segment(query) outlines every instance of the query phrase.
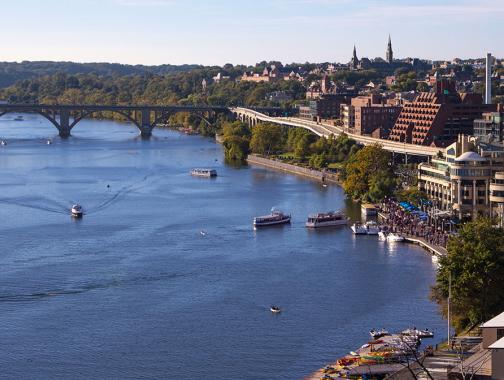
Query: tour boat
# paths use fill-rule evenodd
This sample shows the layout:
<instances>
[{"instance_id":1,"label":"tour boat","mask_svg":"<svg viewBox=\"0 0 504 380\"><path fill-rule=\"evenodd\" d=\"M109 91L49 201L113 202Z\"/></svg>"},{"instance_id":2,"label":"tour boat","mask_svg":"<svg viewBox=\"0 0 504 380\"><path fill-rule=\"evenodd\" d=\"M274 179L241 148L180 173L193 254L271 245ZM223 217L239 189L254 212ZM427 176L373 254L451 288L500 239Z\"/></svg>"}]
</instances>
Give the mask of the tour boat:
<instances>
[{"instance_id":1,"label":"tour boat","mask_svg":"<svg viewBox=\"0 0 504 380\"><path fill-rule=\"evenodd\" d=\"M284 224L290 223L291 219L291 214L285 214L280 211L273 211L271 214L263 216L255 217L253 221L254 228L255 227L268 226Z\"/></svg>"},{"instance_id":2,"label":"tour boat","mask_svg":"<svg viewBox=\"0 0 504 380\"><path fill-rule=\"evenodd\" d=\"M374 330L370 330L370 334L373 339L377 339L380 338L384 336L390 335L388 331L384 329L378 330L376 330L372 329Z\"/></svg>"},{"instance_id":3,"label":"tour boat","mask_svg":"<svg viewBox=\"0 0 504 380\"><path fill-rule=\"evenodd\" d=\"M211 177L216 177L217 175L217 171L214 169L206 169L196 168L191 170L191 175L193 176L210 178Z\"/></svg>"},{"instance_id":4,"label":"tour boat","mask_svg":"<svg viewBox=\"0 0 504 380\"><path fill-rule=\"evenodd\" d=\"M365 224L366 232L369 235L378 235L378 234L380 231L379 226L373 221L370 221Z\"/></svg>"},{"instance_id":5,"label":"tour boat","mask_svg":"<svg viewBox=\"0 0 504 380\"><path fill-rule=\"evenodd\" d=\"M270 307L270 311L275 314L278 313L282 312L280 311L282 310L278 307L273 305Z\"/></svg>"},{"instance_id":6,"label":"tour boat","mask_svg":"<svg viewBox=\"0 0 504 380\"><path fill-rule=\"evenodd\" d=\"M391 233L386 236L386 240L389 242L401 242L405 240L406 239L402 236L398 234L392 233Z\"/></svg>"},{"instance_id":7,"label":"tour boat","mask_svg":"<svg viewBox=\"0 0 504 380\"><path fill-rule=\"evenodd\" d=\"M73 217L80 218L84 215L83 214L82 206L78 205L80 204L76 204L72 206L71 210L71 214Z\"/></svg>"},{"instance_id":8,"label":"tour boat","mask_svg":"<svg viewBox=\"0 0 504 380\"><path fill-rule=\"evenodd\" d=\"M306 227L311 228L326 227L344 225L348 224L348 219L343 213L330 211L325 213L320 213L309 215L308 219L306 223Z\"/></svg>"},{"instance_id":9,"label":"tour boat","mask_svg":"<svg viewBox=\"0 0 504 380\"><path fill-rule=\"evenodd\" d=\"M354 235L363 235L367 234L367 228L361 224L359 223L354 223L351 227L351 229Z\"/></svg>"}]
</instances>

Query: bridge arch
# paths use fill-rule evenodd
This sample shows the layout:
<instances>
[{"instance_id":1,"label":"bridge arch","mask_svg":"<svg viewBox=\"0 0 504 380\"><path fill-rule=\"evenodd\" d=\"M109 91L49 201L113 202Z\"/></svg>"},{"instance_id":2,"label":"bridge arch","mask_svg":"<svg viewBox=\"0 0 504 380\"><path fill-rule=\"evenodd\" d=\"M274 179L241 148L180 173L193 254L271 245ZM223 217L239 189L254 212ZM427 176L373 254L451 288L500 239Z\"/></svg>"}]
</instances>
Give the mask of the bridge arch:
<instances>
[{"instance_id":1,"label":"bridge arch","mask_svg":"<svg viewBox=\"0 0 504 380\"><path fill-rule=\"evenodd\" d=\"M69 128L70 130L77 124L82 120L97 112L101 112L101 110L88 110L90 111L85 111L80 114L79 117L75 117L73 121L69 124ZM123 116L130 121L135 125L141 130L143 130L138 122L138 121L126 112L120 110L110 109L112 110L107 110L107 112L111 112L119 114Z\"/></svg>"},{"instance_id":2,"label":"bridge arch","mask_svg":"<svg viewBox=\"0 0 504 380\"><path fill-rule=\"evenodd\" d=\"M42 116L49 121L59 130L60 130L60 125L56 119L49 114L41 110L39 110L34 111L34 112ZM4 116L5 114L18 112L20 111L12 110L7 110L0 113L0 117Z\"/></svg>"}]
</instances>

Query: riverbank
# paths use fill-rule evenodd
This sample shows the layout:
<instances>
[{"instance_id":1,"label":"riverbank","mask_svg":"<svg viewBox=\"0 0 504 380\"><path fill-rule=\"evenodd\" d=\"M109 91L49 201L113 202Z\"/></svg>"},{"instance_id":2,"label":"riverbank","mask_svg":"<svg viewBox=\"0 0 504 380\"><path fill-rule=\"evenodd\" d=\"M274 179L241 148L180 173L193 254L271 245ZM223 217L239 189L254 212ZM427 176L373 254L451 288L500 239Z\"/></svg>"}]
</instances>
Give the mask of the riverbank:
<instances>
[{"instance_id":1,"label":"riverbank","mask_svg":"<svg viewBox=\"0 0 504 380\"><path fill-rule=\"evenodd\" d=\"M285 163L281 161L256 155L251 153L247 158L247 163L250 165L257 165L262 166L273 169L318 180L322 182L328 182L335 183L340 185L342 184L339 177L336 173L331 173L324 171L320 171L312 169L306 168L291 164Z\"/></svg>"}]
</instances>

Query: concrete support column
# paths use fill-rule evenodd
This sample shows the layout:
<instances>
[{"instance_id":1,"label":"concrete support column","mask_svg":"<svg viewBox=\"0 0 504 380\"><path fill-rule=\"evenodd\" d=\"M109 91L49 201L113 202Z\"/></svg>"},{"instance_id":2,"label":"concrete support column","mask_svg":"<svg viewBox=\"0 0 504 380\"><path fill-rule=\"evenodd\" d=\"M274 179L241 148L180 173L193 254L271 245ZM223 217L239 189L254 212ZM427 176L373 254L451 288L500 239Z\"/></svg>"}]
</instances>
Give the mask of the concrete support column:
<instances>
[{"instance_id":1,"label":"concrete support column","mask_svg":"<svg viewBox=\"0 0 504 380\"><path fill-rule=\"evenodd\" d=\"M141 135L142 138L148 138L152 135L152 131L153 127L151 125L151 117L150 119L151 114L151 110L146 108L141 110L141 123L140 127Z\"/></svg>"},{"instance_id":2,"label":"concrete support column","mask_svg":"<svg viewBox=\"0 0 504 380\"><path fill-rule=\"evenodd\" d=\"M477 204L477 195L476 180L473 180L473 206L476 206Z\"/></svg>"},{"instance_id":3,"label":"concrete support column","mask_svg":"<svg viewBox=\"0 0 504 380\"><path fill-rule=\"evenodd\" d=\"M489 180L485 180L485 205L488 206L489 204Z\"/></svg>"},{"instance_id":4,"label":"concrete support column","mask_svg":"<svg viewBox=\"0 0 504 380\"><path fill-rule=\"evenodd\" d=\"M61 109L59 115L59 136L62 138L68 138L70 135L70 114L68 110L66 109Z\"/></svg>"}]
</instances>

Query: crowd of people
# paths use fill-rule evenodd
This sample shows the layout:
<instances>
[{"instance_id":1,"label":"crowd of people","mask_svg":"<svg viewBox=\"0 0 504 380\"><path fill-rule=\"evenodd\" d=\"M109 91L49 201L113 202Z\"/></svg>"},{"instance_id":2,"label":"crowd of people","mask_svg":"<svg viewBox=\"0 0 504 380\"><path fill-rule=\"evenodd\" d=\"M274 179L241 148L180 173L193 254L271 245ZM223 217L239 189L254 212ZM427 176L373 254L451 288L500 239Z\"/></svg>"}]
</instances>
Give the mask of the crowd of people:
<instances>
[{"instance_id":1,"label":"crowd of people","mask_svg":"<svg viewBox=\"0 0 504 380\"><path fill-rule=\"evenodd\" d=\"M443 230L442 227L434 225L428 221L421 220L417 214L404 210L397 201L390 199L385 199L380 207L382 212L386 214L388 218L383 221L384 226L391 232L398 233L404 235L422 238L430 244L440 246L446 248L449 234L448 232Z\"/></svg>"}]
</instances>

